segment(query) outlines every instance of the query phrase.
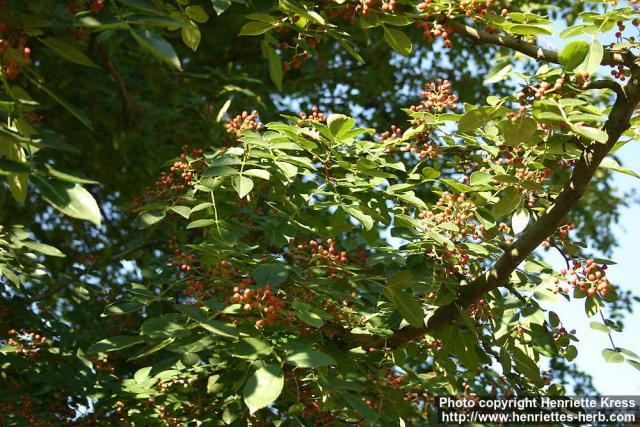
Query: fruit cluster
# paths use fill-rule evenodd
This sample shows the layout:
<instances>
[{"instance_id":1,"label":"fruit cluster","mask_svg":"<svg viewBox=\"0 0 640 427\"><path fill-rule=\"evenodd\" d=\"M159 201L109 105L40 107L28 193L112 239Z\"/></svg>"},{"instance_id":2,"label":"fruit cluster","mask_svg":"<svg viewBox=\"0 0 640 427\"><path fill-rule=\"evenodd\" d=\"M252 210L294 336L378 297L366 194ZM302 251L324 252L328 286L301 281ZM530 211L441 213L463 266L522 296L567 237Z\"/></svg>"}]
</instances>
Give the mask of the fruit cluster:
<instances>
[{"instance_id":1,"label":"fruit cluster","mask_svg":"<svg viewBox=\"0 0 640 427\"><path fill-rule=\"evenodd\" d=\"M2 55L2 67L8 79L13 80L19 76L23 67L31 64L31 50L27 45L27 37L23 35L20 31L11 31L8 38L0 38L0 55ZM0 33L9 32L10 29L6 23L0 23Z\"/></svg>"},{"instance_id":2,"label":"fruit cluster","mask_svg":"<svg viewBox=\"0 0 640 427\"><path fill-rule=\"evenodd\" d=\"M318 107L314 106L313 106L311 110L311 114L307 114L306 112L301 112L299 113L299 117L302 122L324 122L326 119L325 114L319 111Z\"/></svg>"},{"instance_id":3,"label":"fruit cluster","mask_svg":"<svg viewBox=\"0 0 640 427\"><path fill-rule=\"evenodd\" d=\"M245 311L258 311L263 317L255 322L256 327L269 326L282 319L282 310L286 304L272 293L269 285L255 289L247 288L253 281L250 279L245 279L233 289L234 293L230 299L230 303L241 304ZM292 315L287 313L286 320L292 321Z\"/></svg>"},{"instance_id":4,"label":"fruit cluster","mask_svg":"<svg viewBox=\"0 0 640 427\"><path fill-rule=\"evenodd\" d=\"M455 110L458 108L456 104L458 100L458 97L452 94L452 88L451 83L447 80L440 79L436 82L432 82L426 85L421 95L423 100L417 105L413 105L408 108L413 112L421 112L421 111L437 113L441 113L448 109Z\"/></svg>"},{"instance_id":5,"label":"fruit cluster","mask_svg":"<svg viewBox=\"0 0 640 427\"><path fill-rule=\"evenodd\" d=\"M7 345L15 347L15 352L25 358L32 360L36 359L40 351L40 347L47 341L46 337L39 335L39 334L22 329L18 332L13 328L6 333L13 338L8 338Z\"/></svg>"},{"instance_id":6,"label":"fruit cluster","mask_svg":"<svg viewBox=\"0 0 640 427\"><path fill-rule=\"evenodd\" d=\"M338 250L333 239L329 238L322 244L321 240L317 239L306 241L299 239L292 241L289 250L284 253L285 256L290 258L296 263L301 265L316 266L324 266L324 272L328 278L333 279L337 278L337 266L350 261L347 252Z\"/></svg>"},{"instance_id":7,"label":"fruit cluster","mask_svg":"<svg viewBox=\"0 0 640 427\"><path fill-rule=\"evenodd\" d=\"M578 288L580 291L585 292L588 297L593 297L597 293L604 298L610 290L611 286L606 276L607 264L599 265L592 259L588 259L583 263L577 260L573 260L573 267L569 270L563 269L559 272L564 276L574 276L568 280L572 288Z\"/></svg>"},{"instance_id":8,"label":"fruit cluster","mask_svg":"<svg viewBox=\"0 0 640 427\"><path fill-rule=\"evenodd\" d=\"M145 195L154 199L159 199L163 198L173 191L184 191L186 188L194 185L193 179L194 175L201 171L204 164L200 159L205 151L201 149L194 149L189 153L190 147L187 145L183 145L180 160L174 162L168 171L162 171L159 177L155 182L155 187L146 187L145 191Z\"/></svg>"},{"instance_id":9,"label":"fruit cluster","mask_svg":"<svg viewBox=\"0 0 640 427\"><path fill-rule=\"evenodd\" d=\"M250 129L256 131L262 128L262 124L259 120L257 111L254 110L250 113L243 111L243 112L227 122L226 127L227 132L231 134L239 135L242 131Z\"/></svg>"}]
</instances>

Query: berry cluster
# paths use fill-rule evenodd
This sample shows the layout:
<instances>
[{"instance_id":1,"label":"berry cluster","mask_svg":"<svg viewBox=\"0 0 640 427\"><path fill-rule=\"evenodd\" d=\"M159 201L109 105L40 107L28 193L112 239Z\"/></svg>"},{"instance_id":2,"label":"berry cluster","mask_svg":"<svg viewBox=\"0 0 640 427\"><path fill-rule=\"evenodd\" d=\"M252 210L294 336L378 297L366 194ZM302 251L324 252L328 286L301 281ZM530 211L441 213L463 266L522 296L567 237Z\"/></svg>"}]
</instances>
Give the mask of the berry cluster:
<instances>
[{"instance_id":1,"label":"berry cluster","mask_svg":"<svg viewBox=\"0 0 640 427\"><path fill-rule=\"evenodd\" d=\"M13 329L12 329L7 332L8 335L15 337L7 339L7 344L16 348L16 353L30 360L33 360L37 358L40 351L40 347L47 341L46 337L42 336L38 334L21 329L19 332Z\"/></svg>"},{"instance_id":2,"label":"berry cluster","mask_svg":"<svg viewBox=\"0 0 640 427\"><path fill-rule=\"evenodd\" d=\"M400 128L394 124L395 125L391 125L390 131L386 131L380 134L379 139L380 141L384 141L388 139L390 139L401 138L403 133L402 132L401 128Z\"/></svg>"},{"instance_id":3,"label":"berry cluster","mask_svg":"<svg viewBox=\"0 0 640 427\"><path fill-rule=\"evenodd\" d=\"M239 135L242 131L250 129L256 131L262 128L262 124L259 120L257 111L254 110L250 113L243 111L243 112L227 122L226 127L227 132L231 134Z\"/></svg>"},{"instance_id":4,"label":"berry cluster","mask_svg":"<svg viewBox=\"0 0 640 427\"><path fill-rule=\"evenodd\" d=\"M405 148L410 152L418 155L418 160L422 161L428 158L430 159L434 159L442 153L442 149L439 147L435 141L429 141L427 142L414 144L408 143ZM423 139L418 137L417 139Z\"/></svg>"},{"instance_id":5,"label":"berry cluster","mask_svg":"<svg viewBox=\"0 0 640 427\"><path fill-rule=\"evenodd\" d=\"M515 177L519 180L526 180L534 182L540 184L547 180L553 175L553 171L549 168L545 168L541 170L529 170L523 167L515 169Z\"/></svg>"},{"instance_id":6,"label":"berry cluster","mask_svg":"<svg viewBox=\"0 0 640 427\"><path fill-rule=\"evenodd\" d=\"M597 293L602 297L605 297L609 291L611 286L607 278L605 277L606 273L607 265L598 265L593 259L588 259L583 263L577 260L573 260L573 267L569 270L563 269L559 272L564 276L574 276L569 280L572 288L577 288L587 294L587 296L592 297Z\"/></svg>"},{"instance_id":7,"label":"berry cluster","mask_svg":"<svg viewBox=\"0 0 640 427\"><path fill-rule=\"evenodd\" d=\"M268 284L263 288L252 289L246 287L252 283L251 279L245 279L233 289L234 293L230 300L231 303L242 304L245 311L258 311L263 317L255 322L256 327L270 326L282 318L281 311L285 307L285 303L274 295L272 293ZM288 322L292 320L292 314L287 314L286 319Z\"/></svg>"},{"instance_id":8,"label":"berry cluster","mask_svg":"<svg viewBox=\"0 0 640 427\"><path fill-rule=\"evenodd\" d=\"M103 0L69 0L65 8L68 12L74 14L84 11L90 10L94 12L97 12L103 9L105 5Z\"/></svg>"},{"instance_id":9,"label":"berry cluster","mask_svg":"<svg viewBox=\"0 0 640 427\"><path fill-rule=\"evenodd\" d=\"M194 149L189 153L190 146L184 144L180 158L181 160L174 162L168 171L162 171L155 183L155 187L146 187L145 191L145 195L155 199L160 199L165 197L169 192L176 191L184 191L186 188L194 185L193 178L196 173L200 172L204 164L200 159L203 154L203 149Z\"/></svg>"},{"instance_id":10,"label":"berry cluster","mask_svg":"<svg viewBox=\"0 0 640 427\"><path fill-rule=\"evenodd\" d=\"M295 263L303 265L316 266L324 266L324 271L329 279L335 279L338 265L348 262L349 258L347 252L338 250L333 239L329 238L322 244L320 240L311 240L305 243L304 240L298 239L293 241L289 250L284 255L293 259Z\"/></svg>"},{"instance_id":11,"label":"berry cluster","mask_svg":"<svg viewBox=\"0 0 640 427\"><path fill-rule=\"evenodd\" d=\"M372 8L379 5L379 9L384 12L388 12L392 13L395 12L396 6L396 0L383 0L379 2L378 0L364 0L361 4L357 5L361 14L366 16Z\"/></svg>"},{"instance_id":12,"label":"berry cluster","mask_svg":"<svg viewBox=\"0 0 640 427\"><path fill-rule=\"evenodd\" d=\"M311 114L308 114L304 112L300 112L299 115L301 121L304 122L313 122L311 121L318 122L324 122L326 119L324 113L320 112L318 108L319 107L314 106L311 110Z\"/></svg>"},{"instance_id":13,"label":"berry cluster","mask_svg":"<svg viewBox=\"0 0 640 427\"><path fill-rule=\"evenodd\" d=\"M387 374L384 380L385 384L386 384L392 388L398 388L402 383L405 379L405 375L398 374L392 370L388 368Z\"/></svg>"},{"instance_id":14,"label":"berry cluster","mask_svg":"<svg viewBox=\"0 0 640 427\"><path fill-rule=\"evenodd\" d=\"M445 191L435 204L437 211L431 210L423 211L418 214L419 219L426 220L427 224L431 223L432 225L437 226L444 223L453 223L459 228L459 234L463 237L471 234L475 240L480 236L483 229L476 220L473 203L466 201L467 197L465 193L455 194Z\"/></svg>"},{"instance_id":15,"label":"berry cluster","mask_svg":"<svg viewBox=\"0 0 640 427\"><path fill-rule=\"evenodd\" d=\"M420 29L423 33L424 40L428 43L434 43L434 37L441 37L444 41L444 46L449 49L453 47L453 43L449 36L453 33L453 28L439 23L433 24L426 19L420 21L416 21L416 27Z\"/></svg>"},{"instance_id":16,"label":"berry cluster","mask_svg":"<svg viewBox=\"0 0 640 427\"><path fill-rule=\"evenodd\" d=\"M7 38L0 39L0 55L2 55L2 66L8 79L13 80L19 76L23 67L31 64L31 50L27 45L27 38L23 35L19 33L12 34ZM7 32L9 29L7 24L1 23L0 32Z\"/></svg>"},{"instance_id":17,"label":"berry cluster","mask_svg":"<svg viewBox=\"0 0 640 427\"><path fill-rule=\"evenodd\" d=\"M456 103L458 101L458 97L452 94L452 88L451 83L447 80L440 79L436 82L432 82L426 85L424 90L421 95L423 99L418 105L412 105L409 109L413 112L418 112L423 111L430 112L441 113L448 109L454 110L458 109Z\"/></svg>"},{"instance_id":18,"label":"berry cluster","mask_svg":"<svg viewBox=\"0 0 640 427\"><path fill-rule=\"evenodd\" d=\"M303 62L309 58L309 54L307 50L304 50L303 52L295 54L290 61L283 61L283 70L288 71L292 68L297 69L301 68Z\"/></svg>"}]
</instances>

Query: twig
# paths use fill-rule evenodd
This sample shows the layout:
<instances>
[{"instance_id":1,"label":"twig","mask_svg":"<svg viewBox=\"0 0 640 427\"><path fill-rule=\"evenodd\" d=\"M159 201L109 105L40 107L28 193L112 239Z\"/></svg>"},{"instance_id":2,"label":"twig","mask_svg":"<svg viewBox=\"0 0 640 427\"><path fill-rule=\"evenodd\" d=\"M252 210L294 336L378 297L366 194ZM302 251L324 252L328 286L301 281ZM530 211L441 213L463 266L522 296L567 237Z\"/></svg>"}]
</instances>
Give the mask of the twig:
<instances>
[{"instance_id":1,"label":"twig","mask_svg":"<svg viewBox=\"0 0 640 427\"><path fill-rule=\"evenodd\" d=\"M511 37L503 35L494 34L468 26L462 23L455 21L450 21L449 23L456 33L463 36L478 42L490 44L498 46L506 47L519 52L537 60L547 62L559 64L559 53L553 50L545 49ZM619 65L624 65L632 69L636 68L634 63L635 57L629 53L619 53L605 52L601 64L610 66Z\"/></svg>"},{"instance_id":2,"label":"twig","mask_svg":"<svg viewBox=\"0 0 640 427\"><path fill-rule=\"evenodd\" d=\"M108 52L107 47L101 43L97 45L97 46L103 60L107 66L109 72L117 84L122 104L122 116L123 124L127 127L129 127L131 123L129 115L129 95L122 75L114 64Z\"/></svg>"}]
</instances>

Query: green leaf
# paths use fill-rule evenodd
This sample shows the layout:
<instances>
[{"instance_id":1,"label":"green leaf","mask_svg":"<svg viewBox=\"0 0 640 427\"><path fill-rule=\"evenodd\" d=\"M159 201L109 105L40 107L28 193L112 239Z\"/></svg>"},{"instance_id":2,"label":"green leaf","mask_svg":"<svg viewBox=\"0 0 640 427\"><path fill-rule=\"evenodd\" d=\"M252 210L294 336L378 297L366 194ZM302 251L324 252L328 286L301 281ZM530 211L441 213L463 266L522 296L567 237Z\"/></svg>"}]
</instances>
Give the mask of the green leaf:
<instances>
[{"instance_id":1,"label":"green leaf","mask_svg":"<svg viewBox=\"0 0 640 427\"><path fill-rule=\"evenodd\" d=\"M473 173L472 173L470 177L469 184L472 186L476 186L490 184L493 179L493 175L483 172L477 171Z\"/></svg>"},{"instance_id":2,"label":"green leaf","mask_svg":"<svg viewBox=\"0 0 640 427\"><path fill-rule=\"evenodd\" d=\"M591 329L606 333L608 334L612 332L611 328L601 323L595 321L591 321L590 324Z\"/></svg>"},{"instance_id":3,"label":"green leaf","mask_svg":"<svg viewBox=\"0 0 640 427\"><path fill-rule=\"evenodd\" d=\"M185 10L187 17L193 21L199 23L206 23L209 19L209 17L205 10L200 6L196 5L191 5L193 6L188 6Z\"/></svg>"},{"instance_id":4,"label":"green leaf","mask_svg":"<svg viewBox=\"0 0 640 427\"><path fill-rule=\"evenodd\" d=\"M500 106L496 107L492 106L482 106L468 111L460 118L458 126L458 132L464 133L473 131L485 125L493 119L502 115L509 111L506 107Z\"/></svg>"},{"instance_id":5,"label":"green leaf","mask_svg":"<svg viewBox=\"0 0 640 427\"><path fill-rule=\"evenodd\" d=\"M29 173L30 169L28 164L3 158L0 158L0 175L10 175L14 173Z\"/></svg>"},{"instance_id":6,"label":"green leaf","mask_svg":"<svg viewBox=\"0 0 640 427\"><path fill-rule=\"evenodd\" d=\"M614 159L610 157L605 157L600 164L599 167L605 168L631 176L638 178L640 178L640 175L633 171L623 167Z\"/></svg>"},{"instance_id":7,"label":"green leaf","mask_svg":"<svg viewBox=\"0 0 640 427\"><path fill-rule=\"evenodd\" d=\"M100 353L106 353L121 350L144 342L144 339L138 336L115 336L115 337L104 339L96 343L89 347L87 351L87 355L96 355Z\"/></svg>"},{"instance_id":8,"label":"green leaf","mask_svg":"<svg viewBox=\"0 0 640 427\"><path fill-rule=\"evenodd\" d=\"M226 11L231 5L231 0L212 0L212 4L213 8L217 15L220 15Z\"/></svg>"},{"instance_id":9,"label":"green leaf","mask_svg":"<svg viewBox=\"0 0 640 427\"><path fill-rule=\"evenodd\" d=\"M567 71L571 71L574 69L584 61L590 49L588 42L581 40L576 41L572 41L565 46L559 54L559 62Z\"/></svg>"},{"instance_id":10,"label":"green leaf","mask_svg":"<svg viewBox=\"0 0 640 427\"><path fill-rule=\"evenodd\" d=\"M602 351L602 355L606 362L609 363L621 363L625 361L624 357L619 351L615 351L610 349L603 349Z\"/></svg>"},{"instance_id":11,"label":"green leaf","mask_svg":"<svg viewBox=\"0 0 640 427\"><path fill-rule=\"evenodd\" d=\"M279 91L282 91L282 83L284 74L281 60L274 48L270 45L264 41L265 50L268 62L270 77L272 81L275 85Z\"/></svg>"},{"instance_id":12,"label":"green leaf","mask_svg":"<svg viewBox=\"0 0 640 427\"><path fill-rule=\"evenodd\" d=\"M142 303L135 301L123 301L115 302L106 306L101 316L104 317L113 316L117 316L135 312L143 308L144 305Z\"/></svg>"},{"instance_id":13,"label":"green leaf","mask_svg":"<svg viewBox=\"0 0 640 427\"><path fill-rule=\"evenodd\" d=\"M358 209L357 205L352 205L350 206L342 206L346 213L347 213L359 221L363 226L365 230L370 230L373 228L374 222L372 217L366 214L359 209Z\"/></svg>"},{"instance_id":14,"label":"green leaf","mask_svg":"<svg viewBox=\"0 0 640 427\"><path fill-rule=\"evenodd\" d=\"M332 365L336 365L336 361L330 356L324 353L310 349L308 350L299 350L293 351L286 356L286 362L301 368L317 368Z\"/></svg>"},{"instance_id":15,"label":"green leaf","mask_svg":"<svg viewBox=\"0 0 640 427\"><path fill-rule=\"evenodd\" d=\"M587 126L570 123L570 127L573 132L578 134L588 139L601 143L607 143L608 139L608 134L603 130Z\"/></svg>"},{"instance_id":16,"label":"green leaf","mask_svg":"<svg viewBox=\"0 0 640 427\"><path fill-rule=\"evenodd\" d=\"M155 210L153 211L141 212L137 218L138 228L143 229L149 227L161 221L165 216L166 212L163 210Z\"/></svg>"},{"instance_id":17,"label":"green leaf","mask_svg":"<svg viewBox=\"0 0 640 427\"><path fill-rule=\"evenodd\" d=\"M261 169L249 169L243 171L244 176L245 175L250 176L258 178L265 180L269 180L270 178L270 174L267 170Z\"/></svg>"},{"instance_id":18,"label":"green leaf","mask_svg":"<svg viewBox=\"0 0 640 427\"><path fill-rule=\"evenodd\" d=\"M529 211L524 208L520 208L512 217L512 229L515 235L521 232L527 227L530 217Z\"/></svg>"},{"instance_id":19,"label":"green leaf","mask_svg":"<svg viewBox=\"0 0 640 427\"><path fill-rule=\"evenodd\" d=\"M190 219L189 218L191 214L191 208L190 208L186 206L171 206L169 209L177 213L181 216L186 219Z\"/></svg>"},{"instance_id":20,"label":"green leaf","mask_svg":"<svg viewBox=\"0 0 640 427\"><path fill-rule=\"evenodd\" d=\"M578 351L576 347L573 345L571 345L566 348L565 352L565 356L566 360L570 362L574 360L577 356L578 355Z\"/></svg>"},{"instance_id":21,"label":"green leaf","mask_svg":"<svg viewBox=\"0 0 640 427\"><path fill-rule=\"evenodd\" d=\"M241 338L232 351L232 355L238 358L253 360L269 355L271 352L271 347L263 341L256 338Z\"/></svg>"},{"instance_id":22,"label":"green leaf","mask_svg":"<svg viewBox=\"0 0 640 427\"><path fill-rule=\"evenodd\" d=\"M309 304L298 301L294 301L292 304L295 309L295 314L298 319L307 324L315 328L319 328L324 325L324 321L318 310L314 307Z\"/></svg>"},{"instance_id":23,"label":"green leaf","mask_svg":"<svg viewBox=\"0 0 640 427\"><path fill-rule=\"evenodd\" d=\"M243 175L239 175L232 178L232 185L240 198L244 198L248 194L250 193L254 186L253 180Z\"/></svg>"},{"instance_id":24,"label":"green leaf","mask_svg":"<svg viewBox=\"0 0 640 427\"><path fill-rule=\"evenodd\" d=\"M175 313L171 313L169 314L163 315L145 320L141 327L141 334L154 338L164 338L184 336L190 334L190 330L186 328L185 316Z\"/></svg>"},{"instance_id":25,"label":"green leaf","mask_svg":"<svg viewBox=\"0 0 640 427\"><path fill-rule=\"evenodd\" d=\"M424 313L421 304L414 296L391 287L385 287L384 294L396 307L400 312L405 320L411 325L415 327L420 328L424 326Z\"/></svg>"},{"instance_id":26,"label":"green leaf","mask_svg":"<svg viewBox=\"0 0 640 427\"><path fill-rule=\"evenodd\" d=\"M277 17L264 13L253 13L245 15L246 18L251 20L266 23L273 25L275 25L279 22Z\"/></svg>"},{"instance_id":27,"label":"green leaf","mask_svg":"<svg viewBox=\"0 0 640 427\"><path fill-rule=\"evenodd\" d=\"M154 4L147 0L117 0L121 3L131 8L135 9L140 10L154 14L159 14L163 12L157 8Z\"/></svg>"},{"instance_id":28,"label":"green leaf","mask_svg":"<svg viewBox=\"0 0 640 427\"><path fill-rule=\"evenodd\" d=\"M269 364L255 371L249 378L243 389L243 398L251 414L255 413L258 410L267 406L275 401L281 394L284 384L284 379L282 370L278 364Z\"/></svg>"},{"instance_id":29,"label":"green leaf","mask_svg":"<svg viewBox=\"0 0 640 427\"><path fill-rule=\"evenodd\" d=\"M80 177L70 173L65 172L55 169L49 164L45 164L46 169L51 176L60 180L73 183L86 184L99 184L99 182L94 180L89 179Z\"/></svg>"},{"instance_id":30,"label":"green leaf","mask_svg":"<svg viewBox=\"0 0 640 427\"><path fill-rule=\"evenodd\" d=\"M152 26L157 26L167 28L188 28L191 24L184 21L167 16L157 15L131 15L126 17L126 22L130 24L134 24Z\"/></svg>"},{"instance_id":31,"label":"green leaf","mask_svg":"<svg viewBox=\"0 0 640 427\"><path fill-rule=\"evenodd\" d=\"M47 244L35 242L25 241L27 242L22 242L23 245L35 251L48 256L61 257L65 257L66 255L58 249L53 246Z\"/></svg>"},{"instance_id":32,"label":"green leaf","mask_svg":"<svg viewBox=\"0 0 640 427\"><path fill-rule=\"evenodd\" d=\"M541 386L543 383L538 366L534 360L533 360L519 348L515 347L512 350L512 358L514 362L516 370L520 373L524 375L529 380L537 385Z\"/></svg>"},{"instance_id":33,"label":"green leaf","mask_svg":"<svg viewBox=\"0 0 640 427\"><path fill-rule=\"evenodd\" d=\"M627 363L628 363L635 368L640 371L640 362L636 361L637 360L626 359Z\"/></svg>"},{"instance_id":34,"label":"green leaf","mask_svg":"<svg viewBox=\"0 0 640 427\"><path fill-rule=\"evenodd\" d=\"M592 317L599 312L600 308L600 305L598 301L595 297L590 297L585 299L585 311L588 316L588 317Z\"/></svg>"},{"instance_id":35,"label":"green leaf","mask_svg":"<svg viewBox=\"0 0 640 427\"><path fill-rule=\"evenodd\" d=\"M387 286L391 288L395 291L401 289L411 287L414 281L414 274L407 270L403 270L393 275L388 281Z\"/></svg>"},{"instance_id":36,"label":"green leaf","mask_svg":"<svg viewBox=\"0 0 640 427\"><path fill-rule=\"evenodd\" d=\"M236 327L232 325L218 321L214 320L200 321L199 324L200 326L213 334L228 338L238 338L239 333Z\"/></svg>"},{"instance_id":37,"label":"green leaf","mask_svg":"<svg viewBox=\"0 0 640 427\"><path fill-rule=\"evenodd\" d=\"M378 413L370 407L363 402L360 397L351 393L344 391L340 393L345 400L353 410L361 416L368 424L372 426L376 425L376 422L378 417Z\"/></svg>"},{"instance_id":38,"label":"green leaf","mask_svg":"<svg viewBox=\"0 0 640 427\"><path fill-rule=\"evenodd\" d=\"M37 182L45 200L58 210L67 215L73 218L89 221L99 226L101 222L101 215L100 210L95 200L91 194L80 185L56 180L45 180L38 177Z\"/></svg>"},{"instance_id":39,"label":"green leaf","mask_svg":"<svg viewBox=\"0 0 640 427\"><path fill-rule=\"evenodd\" d=\"M501 132L504 137L506 145L515 146L521 143L531 143L531 140L534 136L537 130L537 123L534 119L527 117L523 118L519 118L513 121L509 119L501 121L499 125Z\"/></svg>"},{"instance_id":40,"label":"green leaf","mask_svg":"<svg viewBox=\"0 0 640 427\"><path fill-rule=\"evenodd\" d=\"M341 114L331 114L327 119L327 124L333 136L338 139L343 135L350 131L355 125L355 119Z\"/></svg>"},{"instance_id":41,"label":"green leaf","mask_svg":"<svg viewBox=\"0 0 640 427\"><path fill-rule=\"evenodd\" d=\"M88 117L87 117L85 113L79 110L65 99L47 87L39 80L32 78L27 74L24 75L37 87L45 92L52 98L61 105L87 128L93 130L92 124Z\"/></svg>"},{"instance_id":42,"label":"green leaf","mask_svg":"<svg viewBox=\"0 0 640 427\"><path fill-rule=\"evenodd\" d=\"M239 36L254 36L263 34L272 29L275 25L271 23L262 22L258 21L252 21L247 23L242 27L240 31Z\"/></svg>"},{"instance_id":43,"label":"green leaf","mask_svg":"<svg viewBox=\"0 0 640 427\"><path fill-rule=\"evenodd\" d=\"M14 173L10 173L6 178L11 193L15 200L21 204L25 203L28 190L29 177L29 173L19 172ZM7 160L14 163L26 165L27 158L26 157L25 150L17 143L2 141L2 144L7 144L3 147L3 154L7 155Z\"/></svg>"},{"instance_id":44,"label":"green leaf","mask_svg":"<svg viewBox=\"0 0 640 427\"><path fill-rule=\"evenodd\" d=\"M412 43L409 37L402 31L391 27L383 26L384 32L384 37L385 41L389 44L389 46L399 53L404 56L410 55L412 48Z\"/></svg>"},{"instance_id":45,"label":"green leaf","mask_svg":"<svg viewBox=\"0 0 640 427\"><path fill-rule=\"evenodd\" d=\"M99 68L87 55L74 46L60 39L52 37L47 37L39 40L59 55L69 61L82 65L95 68Z\"/></svg>"},{"instance_id":46,"label":"green leaf","mask_svg":"<svg viewBox=\"0 0 640 427\"><path fill-rule=\"evenodd\" d=\"M522 197L520 192L513 187L508 187L496 204L492 207L492 213L495 218L510 214L512 212L522 203Z\"/></svg>"},{"instance_id":47,"label":"green leaf","mask_svg":"<svg viewBox=\"0 0 640 427\"><path fill-rule=\"evenodd\" d=\"M184 44L188 47L195 52L200 44L201 38L201 34L199 28L194 24L190 24L187 28L182 28L181 32L181 36Z\"/></svg>"},{"instance_id":48,"label":"green leaf","mask_svg":"<svg viewBox=\"0 0 640 427\"><path fill-rule=\"evenodd\" d=\"M576 67L575 71L580 72L585 72L589 74L592 74L597 71L602 61L604 54L604 49L602 44L599 40L594 38L590 44L589 51L584 60L578 67Z\"/></svg>"},{"instance_id":49,"label":"green leaf","mask_svg":"<svg viewBox=\"0 0 640 427\"><path fill-rule=\"evenodd\" d=\"M273 286L277 286L285 282L288 277L288 272L283 263L273 263L271 264L262 264L256 267L252 275L258 285L263 286L267 285Z\"/></svg>"},{"instance_id":50,"label":"green leaf","mask_svg":"<svg viewBox=\"0 0 640 427\"><path fill-rule=\"evenodd\" d=\"M139 30L131 29L130 31L133 37L142 48L150 52L154 56L172 66L180 71L182 71L180 60L170 43L160 36L147 30Z\"/></svg>"},{"instance_id":51,"label":"green leaf","mask_svg":"<svg viewBox=\"0 0 640 427\"><path fill-rule=\"evenodd\" d=\"M509 27L508 31L513 34L524 35L553 35L553 31L547 27L538 25L524 24L517 24Z\"/></svg>"}]
</instances>

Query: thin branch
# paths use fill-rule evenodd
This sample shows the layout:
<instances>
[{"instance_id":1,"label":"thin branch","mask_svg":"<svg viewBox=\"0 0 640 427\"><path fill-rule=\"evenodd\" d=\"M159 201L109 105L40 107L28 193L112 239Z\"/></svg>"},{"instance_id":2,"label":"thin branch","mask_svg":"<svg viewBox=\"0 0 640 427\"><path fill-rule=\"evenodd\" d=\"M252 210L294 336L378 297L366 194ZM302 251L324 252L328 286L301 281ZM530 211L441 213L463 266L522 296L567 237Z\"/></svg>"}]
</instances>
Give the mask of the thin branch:
<instances>
[{"instance_id":1,"label":"thin branch","mask_svg":"<svg viewBox=\"0 0 640 427\"><path fill-rule=\"evenodd\" d=\"M122 107L122 116L123 124L128 127L131 123L130 117L129 98L128 92L122 75L114 64L108 52L107 47L101 43L97 45L102 58L106 65L117 86L120 95Z\"/></svg>"},{"instance_id":2,"label":"thin branch","mask_svg":"<svg viewBox=\"0 0 640 427\"><path fill-rule=\"evenodd\" d=\"M609 89L613 91L620 97L627 97L623 87L618 83L612 80L597 80L593 81L589 81L582 87L586 90L593 89Z\"/></svg>"},{"instance_id":3,"label":"thin branch","mask_svg":"<svg viewBox=\"0 0 640 427\"><path fill-rule=\"evenodd\" d=\"M454 30L458 34L481 43L485 43L509 48L524 54L530 57L540 61L559 64L559 53L553 50L545 49L511 37L503 35L494 34L468 26L462 23L455 21L450 21L449 24ZM605 52L601 64L611 66L624 65L630 68L635 68L634 60L635 56L629 53L619 53Z\"/></svg>"},{"instance_id":4,"label":"thin branch","mask_svg":"<svg viewBox=\"0 0 640 427\"><path fill-rule=\"evenodd\" d=\"M565 262L567 270L569 270L571 269L570 264L570 260L566 254L564 252L562 248L555 244L552 244L552 245L559 253L563 258Z\"/></svg>"}]
</instances>

